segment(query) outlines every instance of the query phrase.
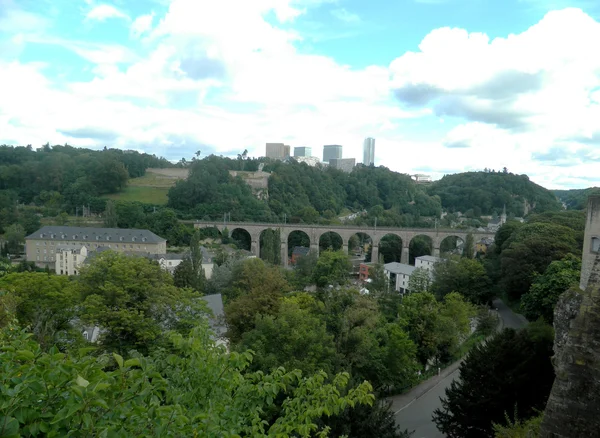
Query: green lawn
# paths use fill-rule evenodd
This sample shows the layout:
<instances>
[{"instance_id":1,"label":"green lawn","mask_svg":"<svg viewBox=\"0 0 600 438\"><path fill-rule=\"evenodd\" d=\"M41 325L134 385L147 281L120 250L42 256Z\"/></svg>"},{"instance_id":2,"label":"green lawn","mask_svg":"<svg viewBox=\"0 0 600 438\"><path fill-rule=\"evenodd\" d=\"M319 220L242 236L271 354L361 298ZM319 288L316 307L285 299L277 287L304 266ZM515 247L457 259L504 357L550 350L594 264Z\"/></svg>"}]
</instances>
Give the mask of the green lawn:
<instances>
[{"instance_id":1,"label":"green lawn","mask_svg":"<svg viewBox=\"0 0 600 438\"><path fill-rule=\"evenodd\" d=\"M167 194L168 194L169 187L153 187L132 185L128 185L124 190L118 193L106 195L104 197L109 199L125 201L136 201L144 203L160 205L165 205L168 200Z\"/></svg>"}]
</instances>

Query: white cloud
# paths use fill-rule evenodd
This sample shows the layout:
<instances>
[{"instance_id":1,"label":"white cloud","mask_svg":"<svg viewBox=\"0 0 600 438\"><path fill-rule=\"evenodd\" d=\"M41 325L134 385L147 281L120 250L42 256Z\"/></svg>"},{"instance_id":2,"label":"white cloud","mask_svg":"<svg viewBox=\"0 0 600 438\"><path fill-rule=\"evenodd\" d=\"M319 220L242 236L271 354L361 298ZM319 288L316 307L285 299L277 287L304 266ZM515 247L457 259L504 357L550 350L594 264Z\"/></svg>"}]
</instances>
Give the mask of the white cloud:
<instances>
[{"instance_id":1,"label":"white cloud","mask_svg":"<svg viewBox=\"0 0 600 438\"><path fill-rule=\"evenodd\" d=\"M142 15L137 17L132 23L130 30L131 30L131 34L135 37L139 37L144 34L149 32L152 28L152 24L154 16L154 12L150 14Z\"/></svg>"},{"instance_id":2,"label":"white cloud","mask_svg":"<svg viewBox=\"0 0 600 438\"><path fill-rule=\"evenodd\" d=\"M344 8L339 8L331 11L331 14L336 18L346 23L350 23L355 24L360 22L361 21L360 16L356 14L348 11Z\"/></svg>"},{"instance_id":3,"label":"white cloud","mask_svg":"<svg viewBox=\"0 0 600 438\"><path fill-rule=\"evenodd\" d=\"M111 5L105 4L100 4L91 8L86 15L86 20L91 20L104 21L111 18L130 20L129 16L115 7Z\"/></svg>"}]
</instances>

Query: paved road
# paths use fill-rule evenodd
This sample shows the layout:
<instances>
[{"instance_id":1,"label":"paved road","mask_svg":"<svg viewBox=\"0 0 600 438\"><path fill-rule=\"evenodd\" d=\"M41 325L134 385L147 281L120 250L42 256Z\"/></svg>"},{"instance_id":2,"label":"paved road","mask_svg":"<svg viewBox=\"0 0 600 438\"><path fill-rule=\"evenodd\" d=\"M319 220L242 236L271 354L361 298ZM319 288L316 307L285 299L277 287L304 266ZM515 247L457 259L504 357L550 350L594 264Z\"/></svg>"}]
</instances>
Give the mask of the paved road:
<instances>
[{"instance_id":1,"label":"paved road","mask_svg":"<svg viewBox=\"0 0 600 438\"><path fill-rule=\"evenodd\" d=\"M448 388L453 380L458 377L458 369L451 369L447 377L441 379L431 388L433 382L425 382L416 388L407 395L394 397L392 409L394 409L397 424L403 429L414 430L415 432L412 438L444 438L444 435L438 431L432 420L432 414L434 410L441 407L440 397L445 396L445 389ZM494 303L503 322L503 327L520 328L525 326L527 322L525 318L521 315L516 314L500 300L495 300ZM415 400L409 395L414 393L421 394L424 390L428 391Z\"/></svg>"}]
</instances>

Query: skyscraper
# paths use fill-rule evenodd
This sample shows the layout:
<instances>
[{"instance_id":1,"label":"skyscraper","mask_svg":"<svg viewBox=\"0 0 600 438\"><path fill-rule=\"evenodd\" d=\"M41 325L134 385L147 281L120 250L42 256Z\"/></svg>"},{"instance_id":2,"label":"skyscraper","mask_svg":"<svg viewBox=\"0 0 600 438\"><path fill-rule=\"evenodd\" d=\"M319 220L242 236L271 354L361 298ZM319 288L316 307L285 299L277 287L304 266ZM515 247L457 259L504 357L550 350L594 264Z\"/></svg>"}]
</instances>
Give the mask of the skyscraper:
<instances>
[{"instance_id":1,"label":"skyscraper","mask_svg":"<svg viewBox=\"0 0 600 438\"><path fill-rule=\"evenodd\" d=\"M329 160L332 159L341 159L342 157L342 146L340 145L325 145L323 148L323 162L329 164Z\"/></svg>"},{"instance_id":2,"label":"skyscraper","mask_svg":"<svg viewBox=\"0 0 600 438\"><path fill-rule=\"evenodd\" d=\"M309 157L312 155L311 152L311 147L294 147L294 157Z\"/></svg>"},{"instance_id":3,"label":"skyscraper","mask_svg":"<svg viewBox=\"0 0 600 438\"><path fill-rule=\"evenodd\" d=\"M269 158L275 159L282 160L290 156L290 146L286 145L282 143L266 143L266 152L265 156Z\"/></svg>"},{"instance_id":4,"label":"skyscraper","mask_svg":"<svg viewBox=\"0 0 600 438\"><path fill-rule=\"evenodd\" d=\"M364 140L363 147L363 164L366 166L374 166L375 143L375 139L369 137Z\"/></svg>"}]
</instances>

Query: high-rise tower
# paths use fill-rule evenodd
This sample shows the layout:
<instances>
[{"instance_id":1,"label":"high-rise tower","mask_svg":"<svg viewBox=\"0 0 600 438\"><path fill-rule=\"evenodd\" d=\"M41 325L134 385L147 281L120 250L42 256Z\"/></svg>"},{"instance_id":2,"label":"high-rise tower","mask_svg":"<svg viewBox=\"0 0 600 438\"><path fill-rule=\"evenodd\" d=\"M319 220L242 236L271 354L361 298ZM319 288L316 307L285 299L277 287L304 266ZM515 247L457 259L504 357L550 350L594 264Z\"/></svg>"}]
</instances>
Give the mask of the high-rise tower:
<instances>
[{"instance_id":1,"label":"high-rise tower","mask_svg":"<svg viewBox=\"0 0 600 438\"><path fill-rule=\"evenodd\" d=\"M374 166L375 144L375 139L370 137L364 140L363 147L363 164L366 166Z\"/></svg>"},{"instance_id":2,"label":"high-rise tower","mask_svg":"<svg viewBox=\"0 0 600 438\"><path fill-rule=\"evenodd\" d=\"M342 157L342 146L340 145L325 145L323 148L323 162L329 164L329 160L332 159L341 159Z\"/></svg>"}]
</instances>

